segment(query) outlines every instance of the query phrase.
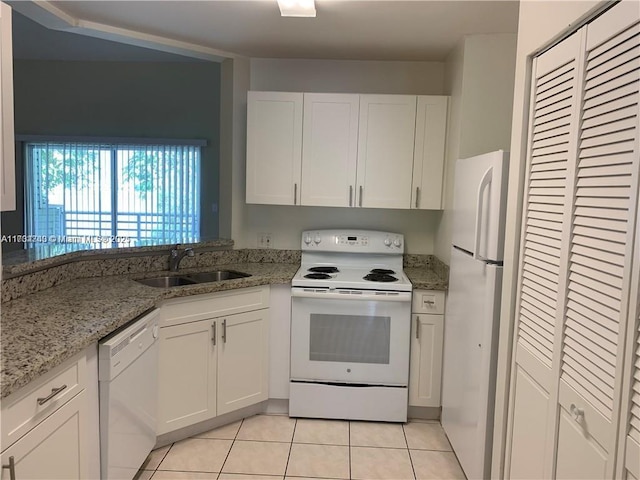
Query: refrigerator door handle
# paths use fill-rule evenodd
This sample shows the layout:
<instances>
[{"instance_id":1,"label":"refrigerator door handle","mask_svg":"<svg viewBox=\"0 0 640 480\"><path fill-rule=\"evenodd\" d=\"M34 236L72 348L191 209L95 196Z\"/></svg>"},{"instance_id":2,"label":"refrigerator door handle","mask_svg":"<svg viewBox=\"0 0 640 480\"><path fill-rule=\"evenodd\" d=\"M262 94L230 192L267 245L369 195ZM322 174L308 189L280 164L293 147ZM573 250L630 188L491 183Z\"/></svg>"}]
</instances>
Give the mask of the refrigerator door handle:
<instances>
[{"instance_id":1,"label":"refrigerator door handle","mask_svg":"<svg viewBox=\"0 0 640 480\"><path fill-rule=\"evenodd\" d=\"M479 260L484 260L479 253L481 238L483 205L484 201L484 191L491 182L492 180L493 167L489 167L483 176L478 188L477 201L476 206L477 204L474 241L474 252L473 250L474 259Z\"/></svg>"}]
</instances>

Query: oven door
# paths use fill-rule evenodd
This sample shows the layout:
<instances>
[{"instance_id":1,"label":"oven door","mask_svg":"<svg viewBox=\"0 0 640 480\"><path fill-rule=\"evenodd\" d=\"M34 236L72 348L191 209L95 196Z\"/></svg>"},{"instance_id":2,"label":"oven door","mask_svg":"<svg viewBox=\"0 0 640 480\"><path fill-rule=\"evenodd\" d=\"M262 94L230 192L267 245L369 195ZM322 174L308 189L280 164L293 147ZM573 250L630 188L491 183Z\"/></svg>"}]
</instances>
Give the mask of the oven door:
<instances>
[{"instance_id":1,"label":"oven door","mask_svg":"<svg viewBox=\"0 0 640 480\"><path fill-rule=\"evenodd\" d=\"M411 292L381 292L342 290L321 290L293 287L292 292L291 346L291 380L376 385L407 386L410 340Z\"/></svg>"}]
</instances>

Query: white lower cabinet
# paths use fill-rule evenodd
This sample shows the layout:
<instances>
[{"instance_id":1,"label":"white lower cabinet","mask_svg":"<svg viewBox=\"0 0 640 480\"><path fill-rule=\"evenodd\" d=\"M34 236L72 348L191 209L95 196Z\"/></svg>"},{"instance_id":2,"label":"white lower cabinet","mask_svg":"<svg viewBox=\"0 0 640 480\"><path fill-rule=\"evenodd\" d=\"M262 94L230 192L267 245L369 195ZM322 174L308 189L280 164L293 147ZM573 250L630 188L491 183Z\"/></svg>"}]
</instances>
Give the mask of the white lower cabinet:
<instances>
[{"instance_id":1,"label":"white lower cabinet","mask_svg":"<svg viewBox=\"0 0 640 480\"><path fill-rule=\"evenodd\" d=\"M218 347L217 414L220 415L266 400L268 396L268 342L269 338L268 323L268 310L264 309L230 316L218 321L220 326Z\"/></svg>"},{"instance_id":2,"label":"white lower cabinet","mask_svg":"<svg viewBox=\"0 0 640 480\"><path fill-rule=\"evenodd\" d=\"M216 370L217 358L215 349L212 343L212 331L215 320L201 321L160 328L159 380L158 434L169 432L216 416Z\"/></svg>"},{"instance_id":3,"label":"white lower cabinet","mask_svg":"<svg viewBox=\"0 0 640 480\"><path fill-rule=\"evenodd\" d=\"M76 396L41 423L2 454L2 480L17 479L81 479L86 478L86 456L83 451L85 443L84 430L85 415L87 410L84 391ZM14 472L12 476L11 467L12 463Z\"/></svg>"},{"instance_id":4,"label":"white lower cabinet","mask_svg":"<svg viewBox=\"0 0 640 480\"><path fill-rule=\"evenodd\" d=\"M1 456L2 469L0 475L1 480L48 479L84 479L95 476L96 466L99 462L97 444L97 422L92 420L92 416L97 418L97 402L91 405L92 396L85 390L90 381L97 383L97 371L87 372L87 357L90 356L95 367L95 345L92 349L79 354L6 398L2 402L2 428L3 450Z\"/></svg>"},{"instance_id":5,"label":"white lower cabinet","mask_svg":"<svg viewBox=\"0 0 640 480\"><path fill-rule=\"evenodd\" d=\"M160 334L158 436L266 400L268 396L269 286L174 300L163 307Z\"/></svg>"},{"instance_id":6,"label":"white lower cabinet","mask_svg":"<svg viewBox=\"0 0 640 480\"><path fill-rule=\"evenodd\" d=\"M413 293L411 340L410 373L409 384L409 405L424 407L439 407L441 403L441 390L444 312L444 292L418 290Z\"/></svg>"}]
</instances>

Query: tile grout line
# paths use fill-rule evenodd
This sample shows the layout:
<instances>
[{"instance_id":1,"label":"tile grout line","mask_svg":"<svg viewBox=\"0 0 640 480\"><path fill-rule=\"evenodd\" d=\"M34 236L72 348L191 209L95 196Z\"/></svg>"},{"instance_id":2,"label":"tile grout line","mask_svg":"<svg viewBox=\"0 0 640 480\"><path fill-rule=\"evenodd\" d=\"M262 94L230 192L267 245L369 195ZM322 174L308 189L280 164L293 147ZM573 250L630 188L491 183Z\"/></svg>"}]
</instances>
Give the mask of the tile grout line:
<instances>
[{"instance_id":1,"label":"tile grout line","mask_svg":"<svg viewBox=\"0 0 640 480\"><path fill-rule=\"evenodd\" d=\"M150 480L155 476L155 474L158 470L163 461L165 460L168 454L171 450L172 449L175 442L172 442L168 449L167 450L158 464L157 467L154 468L153 473L150 478Z\"/></svg>"},{"instance_id":2,"label":"tile grout line","mask_svg":"<svg viewBox=\"0 0 640 480\"><path fill-rule=\"evenodd\" d=\"M290 460L293 443L294 438L295 436L295 432L297 427L297 423L298 419L294 419L294 426L292 434L289 448L289 452L287 457L287 461L285 466L285 470L283 476L283 480L285 479L287 475L288 465Z\"/></svg>"},{"instance_id":3,"label":"tile grout line","mask_svg":"<svg viewBox=\"0 0 640 480\"><path fill-rule=\"evenodd\" d=\"M223 472L222 471L234 445L241 428L244 423L245 418L242 418L239 425L238 429L235 434L229 449L221 466L220 467L220 471L215 479L219 479Z\"/></svg>"},{"instance_id":4,"label":"tile grout line","mask_svg":"<svg viewBox=\"0 0 640 480\"><path fill-rule=\"evenodd\" d=\"M348 449L349 469L349 479L351 480L352 478L351 457L351 421L348 421Z\"/></svg>"},{"instance_id":5,"label":"tile grout line","mask_svg":"<svg viewBox=\"0 0 640 480\"><path fill-rule=\"evenodd\" d=\"M409 457L414 479L417 479L417 477L411 454L410 447L409 449L408 441L405 429L405 425L403 423L402 427L403 435L405 439L405 442L407 446L407 452Z\"/></svg>"}]
</instances>

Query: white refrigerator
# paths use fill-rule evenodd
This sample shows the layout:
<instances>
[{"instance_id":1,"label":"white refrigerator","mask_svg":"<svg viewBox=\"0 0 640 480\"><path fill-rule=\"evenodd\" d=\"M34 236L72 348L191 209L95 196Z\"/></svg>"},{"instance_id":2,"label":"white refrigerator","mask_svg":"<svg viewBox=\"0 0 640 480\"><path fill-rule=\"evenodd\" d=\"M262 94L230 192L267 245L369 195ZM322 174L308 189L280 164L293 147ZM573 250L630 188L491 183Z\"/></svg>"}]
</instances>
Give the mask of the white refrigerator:
<instances>
[{"instance_id":1,"label":"white refrigerator","mask_svg":"<svg viewBox=\"0 0 640 480\"><path fill-rule=\"evenodd\" d=\"M501 291L508 160L508 152L497 151L457 161L455 171L449 287L445 315L442 399L442 425L468 479L489 478L490 474L499 314Z\"/></svg>"}]
</instances>

